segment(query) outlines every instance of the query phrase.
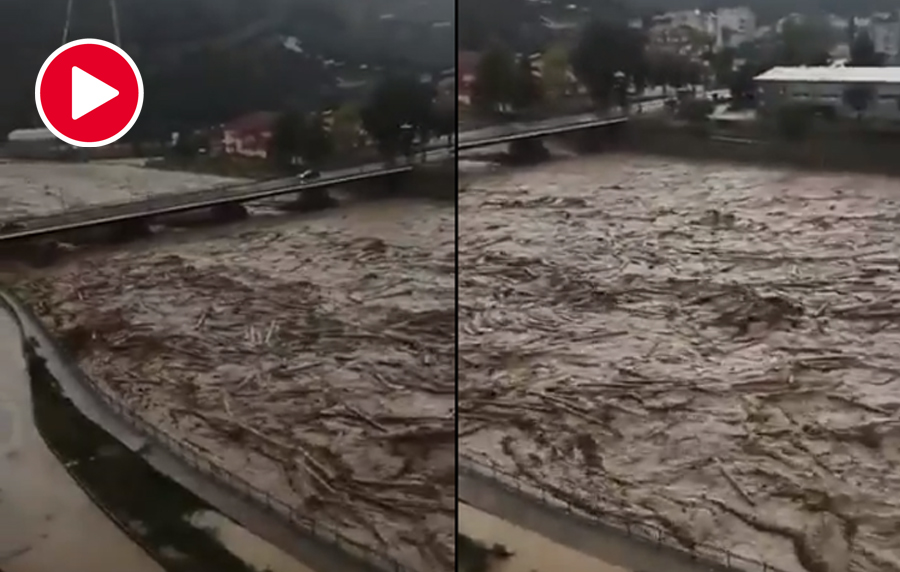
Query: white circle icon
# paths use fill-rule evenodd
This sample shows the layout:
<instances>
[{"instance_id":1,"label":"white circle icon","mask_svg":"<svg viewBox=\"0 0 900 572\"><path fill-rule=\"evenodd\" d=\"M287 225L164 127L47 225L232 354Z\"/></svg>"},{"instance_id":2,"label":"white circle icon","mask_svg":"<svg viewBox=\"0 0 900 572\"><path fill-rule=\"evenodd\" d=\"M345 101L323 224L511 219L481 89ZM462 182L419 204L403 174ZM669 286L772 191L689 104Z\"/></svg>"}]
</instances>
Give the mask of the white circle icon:
<instances>
[{"instance_id":1,"label":"white circle icon","mask_svg":"<svg viewBox=\"0 0 900 572\"><path fill-rule=\"evenodd\" d=\"M44 124L56 137L75 147L101 147L119 140L133 127L141 112L144 98L143 80L136 64L124 50L112 43L96 39L81 39L66 44L57 49L45 60L38 74L35 86L35 101L38 112Z\"/></svg>"}]
</instances>

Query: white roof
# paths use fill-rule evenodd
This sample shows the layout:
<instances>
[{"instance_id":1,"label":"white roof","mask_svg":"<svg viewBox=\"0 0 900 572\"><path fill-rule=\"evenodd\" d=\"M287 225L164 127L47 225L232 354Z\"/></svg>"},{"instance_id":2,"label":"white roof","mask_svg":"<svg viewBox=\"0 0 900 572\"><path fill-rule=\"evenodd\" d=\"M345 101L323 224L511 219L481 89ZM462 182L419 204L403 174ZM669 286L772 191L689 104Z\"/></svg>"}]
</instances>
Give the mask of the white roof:
<instances>
[{"instance_id":1,"label":"white roof","mask_svg":"<svg viewBox=\"0 0 900 572\"><path fill-rule=\"evenodd\" d=\"M56 138L54 134L45 128L35 128L33 129L21 129L13 131L8 135L8 141L32 141L51 140Z\"/></svg>"},{"instance_id":2,"label":"white roof","mask_svg":"<svg viewBox=\"0 0 900 572\"><path fill-rule=\"evenodd\" d=\"M830 83L900 83L900 67L896 66L888 67L775 67L761 74L754 79L758 81L783 82L806 82L811 83L815 82Z\"/></svg>"}]
</instances>

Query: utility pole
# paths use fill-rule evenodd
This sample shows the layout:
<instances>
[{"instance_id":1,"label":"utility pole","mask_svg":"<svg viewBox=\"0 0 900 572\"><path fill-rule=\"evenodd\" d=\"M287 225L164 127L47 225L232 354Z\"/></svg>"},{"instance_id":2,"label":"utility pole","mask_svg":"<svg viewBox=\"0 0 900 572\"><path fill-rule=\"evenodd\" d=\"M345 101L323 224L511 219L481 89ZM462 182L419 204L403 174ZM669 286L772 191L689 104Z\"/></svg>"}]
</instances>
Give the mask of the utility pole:
<instances>
[{"instance_id":1,"label":"utility pole","mask_svg":"<svg viewBox=\"0 0 900 572\"><path fill-rule=\"evenodd\" d=\"M116 0L109 0L110 9L114 35L114 43L121 47L121 38L119 18L117 8ZM72 13L74 0L68 0L67 2L65 23L62 38L62 45L66 44L68 40L70 30Z\"/></svg>"},{"instance_id":2,"label":"utility pole","mask_svg":"<svg viewBox=\"0 0 900 572\"><path fill-rule=\"evenodd\" d=\"M118 16L116 0L109 0L110 9L113 23L114 31L114 41L117 46L121 47L121 38L119 20Z\"/></svg>"},{"instance_id":3,"label":"utility pole","mask_svg":"<svg viewBox=\"0 0 900 572\"><path fill-rule=\"evenodd\" d=\"M66 15L61 46L67 43L69 32L70 27L72 10L73 6L73 0L68 0L67 4Z\"/></svg>"}]
</instances>

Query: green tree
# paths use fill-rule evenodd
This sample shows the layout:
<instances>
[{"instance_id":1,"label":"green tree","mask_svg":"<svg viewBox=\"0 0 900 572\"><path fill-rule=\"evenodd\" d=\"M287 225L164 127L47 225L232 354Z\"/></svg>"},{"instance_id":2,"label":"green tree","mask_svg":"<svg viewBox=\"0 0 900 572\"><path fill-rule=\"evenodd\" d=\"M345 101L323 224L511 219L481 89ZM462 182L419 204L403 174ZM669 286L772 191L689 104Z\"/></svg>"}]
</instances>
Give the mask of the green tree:
<instances>
[{"instance_id":1,"label":"green tree","mask_svg":"<svg viewBox=\"0 0 900 572\"><path fill-rule=\"evenodd\" d=\"M431 108L432 113L430 121L435 135L447 138L447 143L449 147L452 143L452 136L456 133L457 127L456 107L455 102L440 99Z\"/></svg>"},{"instance_id":2,"label":"green tree","mask_svg":"<svg viewBox=\"0 0 900 572\"><path fill-rule=\"evenodd\" d=\"M878 53L872 40L868 33L864 31L857 35L851 44L850 49L850 59L846 65L856 67L876 67L884 65L885 58L884 54Z\"/></svg>"},{"instance_id":3,"label":"green tree","mask_svg":"<svg viewBox=\"0 0 900 572\"><path fill-rule=\"evenodd\" d=\"M857 84L846 87L842 95L843 102L857 114L857 120L861 121L864 113L874 100L876 93L874 87L864 84Z\"/></svg>"},{"instance_id":4,"label":"green tree","mask_svg":"<svg viewBox=\"0 0 900 572\"><path fill-rule=\"evenodd\" d=\"M621 23L598 21L593 21L584 29L577 45L572 54L572 66L575 74L588 91L594 101L601 107L607 107L615 94L618 77L623 76L626 85L633 81L634 77L640 73L644 59L644 42L642 36L636 31Z\"/></svg>"},{"instance_id":5,"label":"green tree","mask_svg":"<svg viewBox=\"0 0 900 572\"><path fill-rule=\"evenodd\" d=\"M432 116L432 105L431 90L412 77L398 76L389 76L383 80L374 88L361 112L362 126L375 142L381 154L388 160L393 160L399 153L410 155L414 135L422 129L423 124L427 125Z\"/></svg>"},{"instance_id":6,"label":"green tree","mask_svg":"<svg viewBox=\"0 0 900 572\"><path fill-rule=\"evenodd\" d=\"M568 52L564 46L558 45L552 47L545 51L541 58L543 90L546 97L552 100L566 95L568 84L569 57Z\"/></svg>"},{"instance_id":7,"label":"green tree","mask_svg":"<svg viewBox=\"0 0 900 572\"><path fill-rule=\"evenodd\" d=\"M807 105L800 103L789 103L778 108L776 118L777 126L779 134L785 139L791 141L799 141L806 137L812 127L814 117L812 108Z\"/></svg>"},{"instance_id":8,"label":"green tree","mask_svg":"<svg viewBox=\"0 0 900 572\"><path fill-rule=\"evenodd\" d=\"M513 106L516 96L517 80L518 72L514 54L503 46L498 44L486 51L479 60L476 69L473 90L473 104L483 112L492 113L499 111L505 111Z\"/></svg>"},{"instance_id":9,"label":"green tree","mask_svg":"<svg viewBox=\"0 0 900 572\"><path fill-rule=\"evenodd\" d=\"M542 85L532 62L527 56L523 55L518 60L516 68L516 77L511 102L513 108L517 110L524 110L530 108L540 101L543 97Z\"/></svg>"},{"instance_id":10,"label":"green tree","mask_svg":"<svg viewBox=\"0 0 900 572\"><path fill-rule=\"evenodd\" d=\"M778 65L789 66L814 66L827 65L830 61L830 51L838 38L828 22L824 20L810 17L801 22L789 21L784 24L777 40L775 60Z\"/></svg>"},{"instance_id":11,"label":"green tree","mask_svg":"<svg viewBox=\"0 0 900 572\"><path fill-rule=\"evenodd\" d=\"M331 155L334 149L333 141L329 132L326 128L321 113L314 113L302 119L298 139L296 151L298 156L302 158L307 166L318 166Z\"/></svg>"},{"instance_id":12,"label":"green tree","mask_svg":"<svg viewBox=\"0 0 900 572\"><path fill-rule=\"evenodd\" d=\"M715 83L719 86L728 86L734 74L735 51L731 48L726 48L711 55L710 62L710 66L715 79Z\"/></svg>"},{"instance_id":13,"label":"green tree","mask_svg":"<svg viewBox=\"0 0 900 572\"><path fill-rule=\"evenodd\" d=\"M198 142L191 132L187 130L183 130L176 133L176 140L174 144L173 151L176 156L183 158L192 158L196 156L198 152Z\"/></svg>"},{"instance_id":14,"label":"green tree","mask_svg":"<svg viewBox=\"0 0 900 572\"><path fill-rule=\"evenodd\" d=\"M303 117L299 112L291 110L283 112L279 115L274 124L268 152L269 156L279 167L286 168L292 167L295 157L299 156L303 127Z\"/></svg>"},{"instance_id":15,"label":"green tree","mask_svg":"<svg viewBox=\"0 0 900 572\"><path fill-rule=\"evenodd\" d=\"M333 144L336 151L344 152L352 150L357 146L361 124L360 111L359 106L353 103L346 103L333 112L331 132Z\"/></svg>"}]
</instances>

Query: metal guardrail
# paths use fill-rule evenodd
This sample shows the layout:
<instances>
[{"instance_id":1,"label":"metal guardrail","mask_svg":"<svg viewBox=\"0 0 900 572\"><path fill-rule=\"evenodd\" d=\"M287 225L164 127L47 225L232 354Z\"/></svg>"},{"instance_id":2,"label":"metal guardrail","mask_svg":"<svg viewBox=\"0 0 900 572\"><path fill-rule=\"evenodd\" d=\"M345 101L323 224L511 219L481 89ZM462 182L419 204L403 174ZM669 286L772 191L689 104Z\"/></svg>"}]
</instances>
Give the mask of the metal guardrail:
<instances>
[{"instance_id":1,"label":"metal guardrail","mask_svg":"<svg viewBox=\"0 0 900 572\"><path fill-rule=\"evenodd\" d=\"M135 429L146 437L154 441L199 471L210 476L243 497L264 507L290 525L307 533L319 540L334 546L340 550L374 566L385 572L418 572L401 564L391 557L348 538L339 531L326 525L316 523L315 519L304 516L294 508L202 455L171 434L148 423L84 374L84 378L98 397Z\"/></svg>"},{"instance_id":2,"label":"metal guardrail","mask_svg":"<svg viewBox=\"0 0 900 572\"><path fill-rule=\"evenodd\" d=\"M77 365L68 352L47 330L32 309L10 292L0 291L0 298L11 303L16 314L20 312L38 328L50 342L53 349L64 363L86 387L123 420L138 432L203 474L207 475L242 497L261 506L290 527L301 531L383 572L422 572L403 565L390 556L351 539L333 527L319 523L246 480L207 458L178 438L150 424L98 384Z\"/></svg>"},{"instance_id":3,"label":"metal guardrail","mask_svg":"<svg viewBox=\"0 0 900 572\"><path fill-rule=\"evenodd\" d=\"M458 460L458 472L470 472L489 478L516 495L525 495L553 510L563 511L567 515L589 520L606 527L615 529L630 537L635 537L649 543L683 553L687 557L701 562L706 561L715 566L717 570L723 570L741 572L787 572L787 571L762 561L733 553L729 550L705 543L699 543L690 548L686 547L670 532L658 526L619 515L608 513L591 506L591 502L583 494L566 491L566 494L578 500L578 506L546 490L536 483L528 483L504 469L485 455L474 456L460 453Z\"/></svg>"}]
</instances>

